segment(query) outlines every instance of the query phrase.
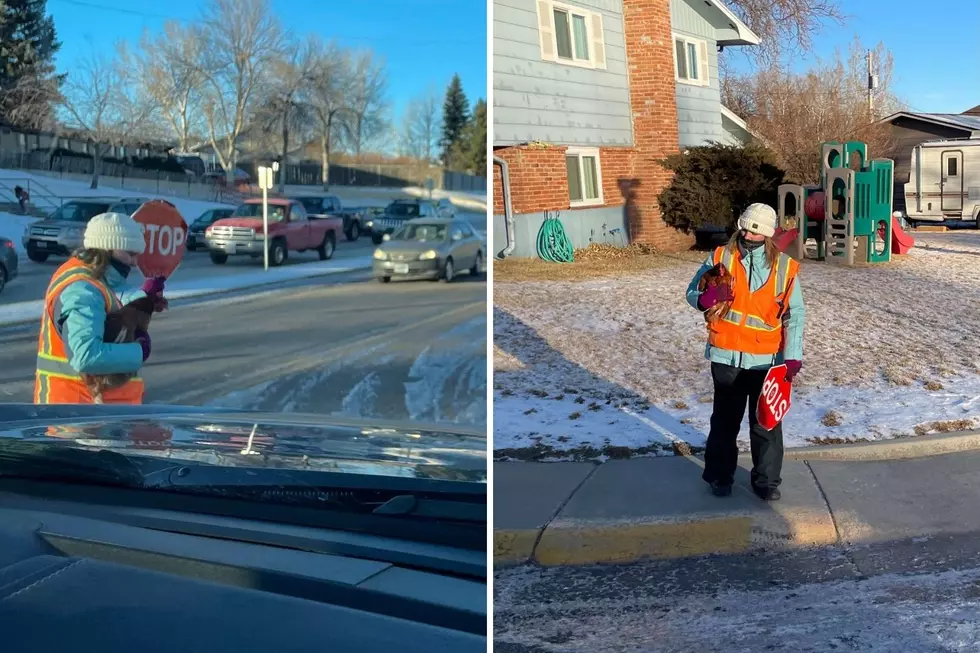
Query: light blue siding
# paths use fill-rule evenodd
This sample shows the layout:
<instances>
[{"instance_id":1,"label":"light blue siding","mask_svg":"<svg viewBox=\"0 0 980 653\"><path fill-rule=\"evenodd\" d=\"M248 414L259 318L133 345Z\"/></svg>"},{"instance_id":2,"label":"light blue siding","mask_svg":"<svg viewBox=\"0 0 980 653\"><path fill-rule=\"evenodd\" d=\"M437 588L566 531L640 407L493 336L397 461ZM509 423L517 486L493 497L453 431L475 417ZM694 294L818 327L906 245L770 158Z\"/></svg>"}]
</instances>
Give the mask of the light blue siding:
<instances>
[{"instance_id":1,"label":"light blue siding","mask_svg":"<svg viewBox=\"0 0 980 653\"><path fill-rule=\"evenodd\" d=\"M705 87L676 82L676 96L679 136L679 144L681 148L703 145L710 141L724 142L727 137L722 125L716 32L715 27L687 0L671 0L671 18L672 30L675 34L707 41L709 86Z\"/></svg>"},{"instance_id":2,"label":"light blue siding","mask_svg":"<svg viewBox=\"0 0 980 653\"><path fill-rule=\"evenodd\" d=\"M536 141L568 145L599 146L630 146L633 142L628 78L623 29L622 0L576 0L564 3L602 13L607 69L593 70L541 60L536 0L494 0L493 64L494 145L511 145Z\"/></svg>"},{"instance_id":3,"label":"light blue siding","mask_svg":"<svg viewBox=\"0 0 980 653\"><path fill-rule=\"evenodd\" d=\"M593 243L607 243L623 247L628 244L628 235L624 205L562 211L558 217L574 248L583 248ZM514 216L515 226L516 248L510 257L525 258L537 258L536 245L539 231L547 216L542 212L537 213L521 214ZM503 215L495 215L493 219L493 233L492 248L494 257L507 246L505 226L505 219Z\"/></svg>"}]
</instances>

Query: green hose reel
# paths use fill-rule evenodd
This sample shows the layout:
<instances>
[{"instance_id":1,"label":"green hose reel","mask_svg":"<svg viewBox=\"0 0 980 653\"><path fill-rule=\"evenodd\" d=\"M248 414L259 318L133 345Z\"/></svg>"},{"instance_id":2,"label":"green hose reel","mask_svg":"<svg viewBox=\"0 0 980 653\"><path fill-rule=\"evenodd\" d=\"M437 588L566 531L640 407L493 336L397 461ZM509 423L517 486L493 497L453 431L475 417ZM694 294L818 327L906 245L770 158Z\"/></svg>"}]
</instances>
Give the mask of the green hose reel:
<instances>
[{"instance_id":1,"label":"green hose reel","mask_svg":"<svg viewBox=\"0 0 980 653\"><path fill-rule=\"evenodd\" d=\"M541 227L538 234L536 249L537 255L544 260L557 263L569 263L574 261L574 250L559 218L557 213L550 215L546 214L546 218Z\"/></svg>"}]
</instances>

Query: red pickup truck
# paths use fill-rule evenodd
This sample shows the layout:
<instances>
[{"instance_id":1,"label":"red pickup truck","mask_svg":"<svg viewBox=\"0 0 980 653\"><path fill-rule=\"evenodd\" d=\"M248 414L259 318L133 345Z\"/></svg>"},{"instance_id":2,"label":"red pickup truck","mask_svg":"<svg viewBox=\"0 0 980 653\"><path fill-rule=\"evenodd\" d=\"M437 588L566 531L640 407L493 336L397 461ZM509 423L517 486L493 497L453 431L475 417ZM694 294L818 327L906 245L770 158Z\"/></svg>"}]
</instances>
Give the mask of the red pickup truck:
<instances>
[{"instance_id":1,"label":"red pickup truck","mask_svg":"<svg viewBox=\"0 0 980 653\"><path fill-rule=\"evenodd\" d=\"M310 219L303 205L295 200L270 197L268 201L269 251L269 262L271 266L278 266L285 262L289 251L317 250L320 260L327 260L333 257L343 226L343 218ZM225 264L229 256L246 255L256 258L262 257L264 240L262 199L248 199L233 212L231 216L216 221L204 232L212 263Z\"/></svg>"}]
</instances>

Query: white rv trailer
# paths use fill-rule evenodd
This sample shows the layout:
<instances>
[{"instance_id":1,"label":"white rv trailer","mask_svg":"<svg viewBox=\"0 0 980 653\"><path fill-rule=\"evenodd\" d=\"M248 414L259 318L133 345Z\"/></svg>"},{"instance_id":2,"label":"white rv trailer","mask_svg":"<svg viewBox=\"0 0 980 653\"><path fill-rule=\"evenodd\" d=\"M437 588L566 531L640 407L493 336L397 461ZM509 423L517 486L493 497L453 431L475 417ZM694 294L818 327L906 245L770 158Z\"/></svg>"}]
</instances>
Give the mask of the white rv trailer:
<instances>
[{"instance_id":1,"label":"white rv trailer","mask_svg":"<svg viewBox=\"0 0 980 653\"><path fill-rule=\"evenodd\" d=\"M980 229L980 138L930 141L914 146L911 156L909 180L904 187L906 203L906 217L913 224L921 222L974 222Z\"/></svg>"}]
</instances>

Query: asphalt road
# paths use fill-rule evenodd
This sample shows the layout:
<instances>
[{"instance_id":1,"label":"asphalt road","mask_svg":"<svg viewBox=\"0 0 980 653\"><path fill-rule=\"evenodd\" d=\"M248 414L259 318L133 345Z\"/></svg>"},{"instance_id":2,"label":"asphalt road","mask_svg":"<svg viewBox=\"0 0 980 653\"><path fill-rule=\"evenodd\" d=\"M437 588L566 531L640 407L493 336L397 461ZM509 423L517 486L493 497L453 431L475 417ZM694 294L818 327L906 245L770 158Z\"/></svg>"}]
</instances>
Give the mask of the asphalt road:
<instances>
[{"instance_id":1,"label":"asphalt road","mask_svg":"<svg viewBox=\"0 0 980 653\"><path fill-rule=\"evenodd\" d=\"M278 411L438 421L486 425L486 278L462 276L452 283L414 282L377 283L364 274L354 273L294 282L276 290L205 300L175 301L169 311L155 316L151 329L153 352L143 372L147 388L145 401L192 405L210 405ZM33 324L0 330L0 402L31 402L38 326Z\"/></svg>"},{"instance_id":2,"label":"asphalt road","mask_svg":"<svg viewBox=\"0 0 980 653\"><path fill-rule=\"evenodd\" d=\"M65 257L54 257L43 263L36 263L22 256L20 260L18 277L9 283L0 295L0 305L42 299L53 272L65 261ZM185 259L170 280L174 282L221 278L253 272L262 268L262 260L249 257L229 257L227 264L219 265L212 263L207 251L186 252ZM339 261L371 255L375 247L369 237L363 236L353 243L343 239L338 243L334 259ZM284 267L319 261L316 251L290 252ZM469 220L477 231L486 231L486 215L461 211L460 217Z\"/></svg>"},{"instance_id":3,"label":"asphalt road","mask_svg":"<svg viewBox=\"0 0 980 653\"><path fill-rule=\"evenodd\" d=\"M637 564L545 569L534 567L499 570L494 573L494 651L498 653L593 652L691 653L711 650L729 653L835 653L859 651L869 653L932 653L980 650L980 543L975 532L967 534L782 554L707 557L678 561L655 561Z\"/></svg>"}]
</instances>

